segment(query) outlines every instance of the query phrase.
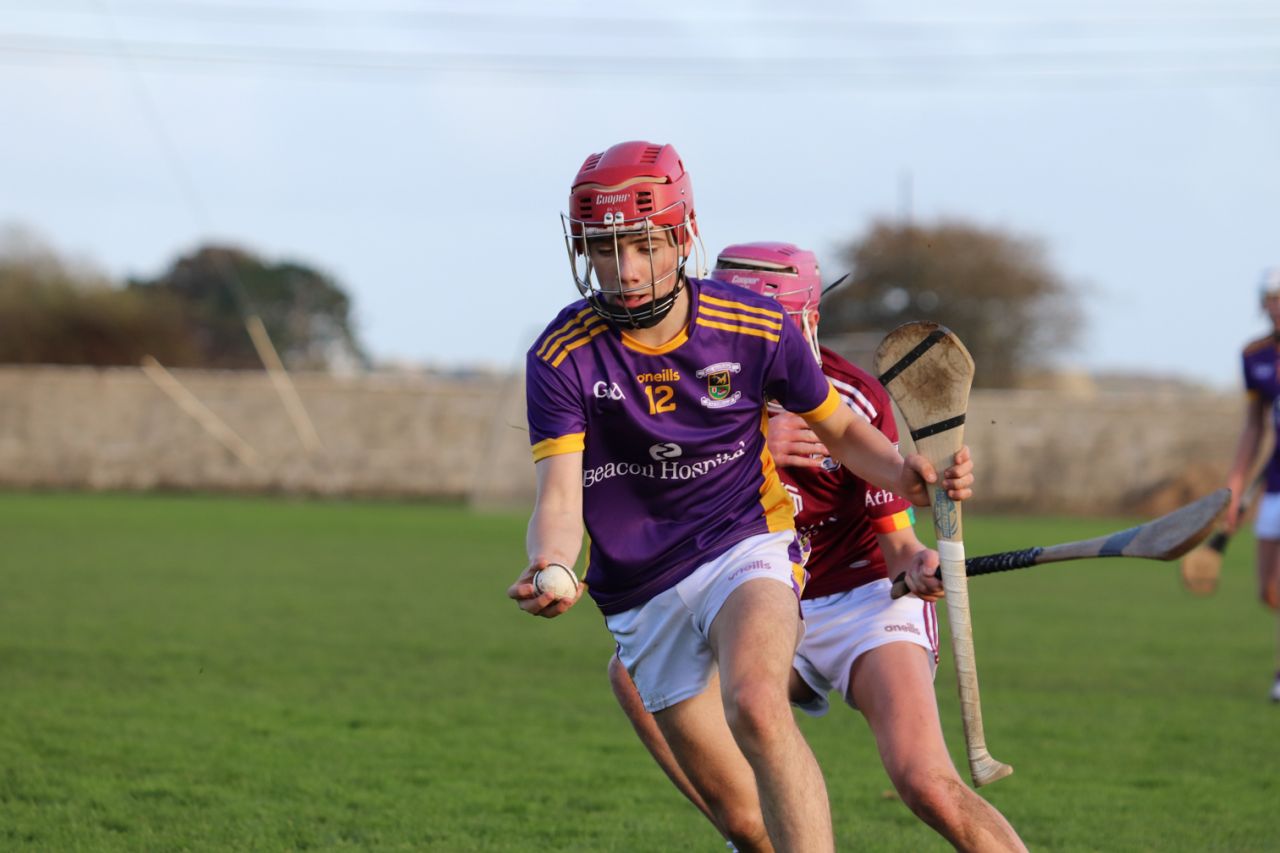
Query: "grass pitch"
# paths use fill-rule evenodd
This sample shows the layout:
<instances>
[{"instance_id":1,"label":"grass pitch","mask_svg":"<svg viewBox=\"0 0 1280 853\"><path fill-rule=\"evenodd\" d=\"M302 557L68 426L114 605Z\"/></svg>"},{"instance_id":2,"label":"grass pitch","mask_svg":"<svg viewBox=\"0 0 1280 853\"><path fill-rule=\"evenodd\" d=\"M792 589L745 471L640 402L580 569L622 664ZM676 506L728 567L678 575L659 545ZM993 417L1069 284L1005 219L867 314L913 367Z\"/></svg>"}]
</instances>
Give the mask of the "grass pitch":
<instances>
[{"instance_id":1,"label":"grass pitch","mask_svg":"<svg viewBox=\"0 0 1280 853\"><path fill-rule=\"evenodd\" d=\"M523 563L523 516L477 516L449 507L176 497L0 494L0 850L155 850L720 851L724 845L651 763L613 703L604 674L612 642L589 602L553 622L525 617L503 595ZM1253 601L1250 540L1233 542L1218 595L1202 601L1181 591L1174 565L1120 559L1042 567L973 580L974 617L988 744L1016 775L984 789L1035 850L1272 850L1280 848L1280 709L1267 701L1276 622ZM862 718L839 706L826 719L801 722L827 774L840 847L882 851L947 850L893 798ZM971 554L1095 536L1126 523L980 518L965 519ZM964 766L955 688L945 647L937 686L953 757Z\"/></svg>"}]
</instances>

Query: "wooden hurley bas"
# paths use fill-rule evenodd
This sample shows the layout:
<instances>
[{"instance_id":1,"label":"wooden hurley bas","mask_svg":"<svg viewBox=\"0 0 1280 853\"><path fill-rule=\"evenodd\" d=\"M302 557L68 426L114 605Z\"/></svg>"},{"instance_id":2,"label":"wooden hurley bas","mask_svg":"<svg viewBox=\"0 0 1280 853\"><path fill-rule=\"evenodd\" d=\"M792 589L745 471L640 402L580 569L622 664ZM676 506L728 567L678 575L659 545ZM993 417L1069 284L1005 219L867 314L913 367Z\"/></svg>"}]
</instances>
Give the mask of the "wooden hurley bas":
<instances>
[{"instance_id":1,"label":"wooden hurley bas","mask_svg":"<svg viewBox=\"0 0 1280 853\"><path fill-rule=\"evenodd\" d=\"M951 331L934 322L914 322L898 327L885 338L876 352L876 372L901 412L919 453L928 459L939 474L950 466L963 443L963 427L975 364L963 344ZM1012 774L1013 768L992 758L985 745L967 586L961 507L948 497L941 483L931 489L931 502L958 685L969 766L976 788Z\"/></svg>"}]
</instances>

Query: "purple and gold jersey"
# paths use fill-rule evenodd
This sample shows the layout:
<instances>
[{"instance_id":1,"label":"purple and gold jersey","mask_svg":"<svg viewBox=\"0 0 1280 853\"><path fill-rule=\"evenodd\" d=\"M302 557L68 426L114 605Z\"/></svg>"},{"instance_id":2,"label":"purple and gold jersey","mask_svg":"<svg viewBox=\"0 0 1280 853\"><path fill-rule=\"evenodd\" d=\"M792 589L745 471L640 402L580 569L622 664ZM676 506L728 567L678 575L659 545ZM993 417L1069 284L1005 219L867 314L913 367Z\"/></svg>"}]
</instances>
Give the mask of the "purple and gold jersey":
<instances>
[{"instance_id":1,"label":"purple and gold jersey","mask_svg":"<svg viewBox=\"0 0 1280 853\"><path fill-rule=\"evenodd\" d=\"M822 373L801 334L770 299L722 282L690 279L690 325L659 349L643 346L600 318L581 300L566 308L537 340L527 356L527 414L535 461L561 453L583 451L583 516L591 542L587 581L590 593L605 615L630 610L670 587L747 536L793 529L792 503L779 478L764 439L766 400L772 398L813 421L827 417L840 405L839 397Z\"/></svg>"},{"instance_id":2,"label":"purple and gold jersey","mask_svg":"<svg viewBox=\"0 0 1280 853\"><path fill-rule=\"evenodd\" d=\"M1252 397L1259 398L1270 411L1270 419L1275 436L1280 439L1280 352L1280 337L1272 334L1248 344L1244 350L1242 358L1246 391ZM1266 493L1280 492L1280 442L1277 442L1266 468Z\"/></svg>"}]
</instances>

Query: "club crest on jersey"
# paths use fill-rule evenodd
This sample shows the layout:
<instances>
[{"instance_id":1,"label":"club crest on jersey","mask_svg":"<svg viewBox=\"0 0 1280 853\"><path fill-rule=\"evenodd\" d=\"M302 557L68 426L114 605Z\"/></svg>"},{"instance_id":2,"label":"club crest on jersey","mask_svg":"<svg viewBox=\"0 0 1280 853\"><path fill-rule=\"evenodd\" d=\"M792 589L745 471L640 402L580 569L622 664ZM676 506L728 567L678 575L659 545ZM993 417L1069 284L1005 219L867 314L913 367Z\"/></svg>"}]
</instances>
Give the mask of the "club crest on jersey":
<instances>
[{"instance_id":1,"label":"club crest on jersey","mask_svg":"<svg viewBox=\"0 0 1280 853\"><path fill-rule=\"evenodd\" d=\"M741 369L740 363L726 362L721 362L702 368L696 372L697 378L707 378L707 394L699 399L702 405L709 408L721 408L729 406L736 402L741 396L741 392L732 391L731 382L732 375L739 373Z\"/></svg>"}]
</instances>

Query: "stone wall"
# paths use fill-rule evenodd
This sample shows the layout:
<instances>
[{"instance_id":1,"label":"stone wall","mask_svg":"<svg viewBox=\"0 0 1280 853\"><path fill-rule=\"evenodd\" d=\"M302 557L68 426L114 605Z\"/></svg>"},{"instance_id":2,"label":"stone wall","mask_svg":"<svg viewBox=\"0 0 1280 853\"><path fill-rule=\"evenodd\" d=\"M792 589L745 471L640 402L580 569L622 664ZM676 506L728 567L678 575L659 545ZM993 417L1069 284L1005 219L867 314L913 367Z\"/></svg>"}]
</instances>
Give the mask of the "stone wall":
<instances>
[{"instance_id":1,"label":"stone wall","mask_svg":"<svg viewBox=\"0 0 1280 853\"><path fill-rule=\"evenodd\" d=\"M507 427L502 402L522 395L520 380L498 376L452 381L378 375L347 379L321 375L296 374L293 381L324 445L324 452L308 454L266 373L175 371L173 376L257 452L258 465L246 465L207 432L139 369L0 368L0 481L3 485L128 490L157 488L456 498L467 497L487 470L486 458L494 442L526 443L522 419ZM531 483L527 451L505 476Z\"/></svg>"},{"instance_id":2,"label":"stone wall","mask_svg":"<svg viewBox=\"0 0 1280 853\"><path fill-rule=\"evenodd\" d=\"M458 379L378 374L351 378L301 374L292 379L324 445L323 453L307 453L268 377L261 373L177 371L176 378L257 452L258 464L245 464L218 442L139 369L38 368L0 368L0 488L164 489L463 499L482 505L528 505L533 482L523 410L523 388L519 377L486 376ZM1235 395L1181 394L1070 396L1048 392L985 392L973 394L966 435L980 467L978 508L1045 512L1146 514L1163 511L1217 486L1224 477L1239 427L1241 404Z\"/></svg>"}]
</instances>

